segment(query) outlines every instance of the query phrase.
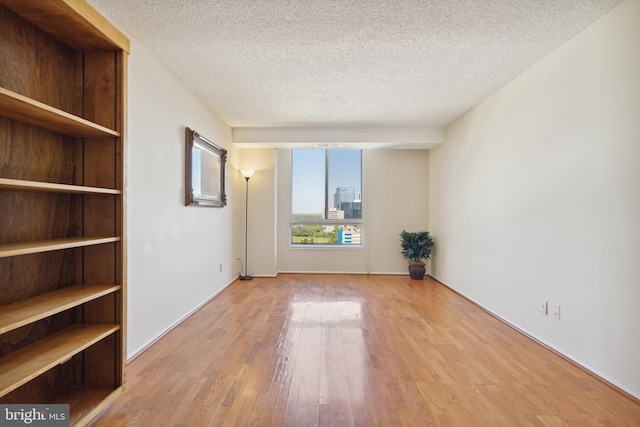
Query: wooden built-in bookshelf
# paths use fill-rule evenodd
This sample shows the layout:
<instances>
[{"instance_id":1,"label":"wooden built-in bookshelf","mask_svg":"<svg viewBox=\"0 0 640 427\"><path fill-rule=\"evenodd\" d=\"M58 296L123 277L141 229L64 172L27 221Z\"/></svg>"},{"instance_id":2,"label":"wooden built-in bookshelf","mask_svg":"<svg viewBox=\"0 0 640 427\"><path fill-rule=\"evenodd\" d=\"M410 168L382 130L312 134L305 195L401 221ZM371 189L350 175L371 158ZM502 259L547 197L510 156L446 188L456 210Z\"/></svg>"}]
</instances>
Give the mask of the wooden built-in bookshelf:
<instances>
[{"instance_id":1,"label":"wooden built-in bookshelf","mask_svg":"<svg viewBox=\"0 0 640 427\"><path fill-rule=\"evenodd\" d=\"M121 392L125 377L126 255L124 165L128 39L84 0L0 0L0 156L0 404L68 403L70 407L72 426L85 425Z\"/></svg>"}]
</instances>

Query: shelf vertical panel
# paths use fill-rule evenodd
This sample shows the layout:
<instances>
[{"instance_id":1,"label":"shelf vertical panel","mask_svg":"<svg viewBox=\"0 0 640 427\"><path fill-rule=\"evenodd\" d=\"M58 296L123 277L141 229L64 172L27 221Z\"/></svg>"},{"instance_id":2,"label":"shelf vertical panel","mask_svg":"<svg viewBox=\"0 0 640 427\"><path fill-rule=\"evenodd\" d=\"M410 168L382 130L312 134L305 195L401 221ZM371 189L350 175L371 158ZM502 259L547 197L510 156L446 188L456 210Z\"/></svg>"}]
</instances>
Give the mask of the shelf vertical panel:
<instances>
[{"instance_id":1,"label":"shelf vertical panel","mask_svg":"<svg viewBox=\"0 0 640 427\"><path fill-rule=\"evenodd\" d=\"M120 380L120 384L124 386L126 380L127 346L127 261L128 257L127 250L127 235L126 212L127 207L126 178L127 163L126 148L127 139L128 95L128 51L119 51L117 55L117 68L116 91L119 97L116 103L116 112L117 120L116 127L120 132L121 137L118 142L116 163L120 169L116 176L116 188L122 189L122 195L118 199L118 203L116 207L116 223L120 228L119 254L116 260L116 270L121 282L121 290L115 294L117 315L120 320L121 327L118 333L119 339L116 343L116 354L119 359L116 368L116 376Z\"/></svg>"},{"instance_id":2,"label":"shelf vertical panel","mask_svg":"<svg viewBox=\"0 0 640 427\"><path fill-rule=\"evenodd\" d=\"M123 52L103 51L84 52L84 118L120 132L120 137L85 139L83 153L84 185L123 189L123 159L124 143L122 77L126 72ZM83 280L87 283L115 283L123 285L121 291L95 301L85 304L84 317L86 322L113 322L123 326L120 331L85 352L85 382L92 387L117 386L122 385L125 359L122 342L124 338L123 297L124 288L123 265L123 244L122 240L112 245L84 249ZM84 234L105 233L123 236L123 195L109 198L99 197L84 197Z\"/></svg>"}]
</instances>

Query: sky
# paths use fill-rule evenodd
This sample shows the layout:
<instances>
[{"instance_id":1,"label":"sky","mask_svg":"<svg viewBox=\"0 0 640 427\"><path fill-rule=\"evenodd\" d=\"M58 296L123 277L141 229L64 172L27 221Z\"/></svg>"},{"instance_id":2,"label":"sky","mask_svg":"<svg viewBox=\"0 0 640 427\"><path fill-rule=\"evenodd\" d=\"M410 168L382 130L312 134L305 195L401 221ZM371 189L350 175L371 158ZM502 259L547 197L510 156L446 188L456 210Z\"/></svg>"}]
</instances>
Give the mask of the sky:
<instances>
[{"instance_id":1,"label":"sky","mask_svg":"<svg viewBox=\"0 0 640 427\"><path fill-rule=\"evenodd\" d=\"M294 149L292 156L292 210L294 214L308 214L315 213L320 214L324 213L325 169L325 149ZM329 150L329 207L333 208L333 196L337 187L355 187L356 197L361 194L361 150L339 149Z\"/></svg>"}]
</instances>

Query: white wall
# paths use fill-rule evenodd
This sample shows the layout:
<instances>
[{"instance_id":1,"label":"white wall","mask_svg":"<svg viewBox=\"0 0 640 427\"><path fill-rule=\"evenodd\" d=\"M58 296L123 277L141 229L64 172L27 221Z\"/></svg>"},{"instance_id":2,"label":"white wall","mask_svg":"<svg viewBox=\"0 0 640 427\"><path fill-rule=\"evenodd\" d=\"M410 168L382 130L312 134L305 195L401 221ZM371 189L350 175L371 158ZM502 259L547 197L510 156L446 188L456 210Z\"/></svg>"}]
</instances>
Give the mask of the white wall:
<instances>
[{"instance_id":1,"label":"white wall","mask_svg":"<svg viewBox=\"0 0 640 427\"><path fill-rule=\"evenodd\" d=\"M417 231L428 229L428 182L429 178L428 167L429 150L366 150L364 154L364 191L366 195L366 218L369 271L373 273L397 273L408 274L408 262L402 258L399 235L402 230Z\"/></svg>"},{"instance_id":2,"label":"white wall","mask_svg":"<svg viewBox=\"0 0 640 427\"><path fill-rule=\"evenodd\" d=\"M245 217L238 208L238 198L243 203L244 193L235 164L237 160L236 150L231 147L231 130L224 122L139 44L132 40L132 52L129 59L128 123L126 180L128 184L127 203L128 249L128 355L132 356L205 301L231 282L237 274L237 261L242 249L239 245L238 222ZM229 162L227 168L227 189L229 205L224 208L184 207L184 162L185 126L190 127L229 151ZM219 271L219 264L223 264L223 272Z\"/></svg>"},{"instance_id":3,"label":"white wall","mask_svg":"<svg viewBox=\"0 0 640 427\"><path fill-rule=\"evenodd\" d=\"M640 1L628 0L446 129L446 144L430 152L430 228L437 242L432 273L438 279L625 390L640 398L640 331L640 244ZM561 305L561 320L542 315L537 307L542 299Z\"/></svg>"},{"instance_id":4,"label":"white wall","mask_svg":"<svg viewBox=\"0 0 640 427\"><path fill-rule=\"evenodd\" d=\"M364 150L363 155L363 213L364 225L363 238L366 242L362 248L290 248L291 186L291 151L287 149L276 149L277 171L276 175L277 195L277 267L279 272L401 273L407 274L407 264L400 255L400 242L399 233L404 229L418 230L427 228L428 220L428 152L424 150L394 150L380 149Z\"/></svg>"}]
</instances>

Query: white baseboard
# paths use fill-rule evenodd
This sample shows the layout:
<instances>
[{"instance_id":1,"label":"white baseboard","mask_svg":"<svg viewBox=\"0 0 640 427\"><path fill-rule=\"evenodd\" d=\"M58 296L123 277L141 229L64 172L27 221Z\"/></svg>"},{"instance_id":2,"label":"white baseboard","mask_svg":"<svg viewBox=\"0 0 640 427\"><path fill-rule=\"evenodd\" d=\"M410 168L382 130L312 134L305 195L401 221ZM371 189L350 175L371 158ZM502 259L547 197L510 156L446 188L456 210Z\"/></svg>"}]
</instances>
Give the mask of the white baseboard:
<instances>
[{"instance_id":1,"label":"white baseboard","mask_svg":"<svg viewBox=\"0 0 640 427\"><path fill-rule=\"evenodd\" d=\"M278 274L330 274L353 275L407 275L408 277L408 272L370 272L364 271L360 272L356 271L279 271Z\"/></svg>"},{"instance_id":2,"label":"white baseboard","mask_svg":"<svg viewBox=\"0 0 640 427\"><path fill-rule=\"evenodd\" d=\"M380 275L385 276L383 275L390 276L405 276L409 277L409 273L406 271L402 271L404 272L370 272L367 274L374 275Z\"/></svg>"},{"instance_id":3,"label":"white baseboard","mask_svg":"<svg viewBox=\"0 0 640 427\"><path fill-rule=\"evenodd\" d=\"M395 271L390 272L388 271L382 272L375 271L377 272L368 272L364 271L360 272L348 271L297 271L289 270L287 271L279 271L274 274L253 274L252 276L255 278L276 278L280 274L328 274L361 275L403 275L409 275L408 271L395 272Z\"/></svg>"},{"instance_id":4,"label":"white baseboard","mask_svg":"<svg viewBox=\"0 0 640 427\"><path fill-rule=\"evenodd\" d=\"M137 349L127 355L127 363L131 362L134 359L155 343L180 324L217 296L225 289L237 280L237 276L200 304L178 319L154 337Z\"/></svg>"}]
</instances>

